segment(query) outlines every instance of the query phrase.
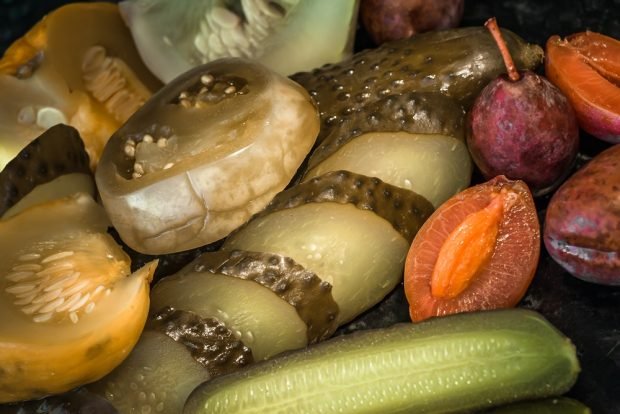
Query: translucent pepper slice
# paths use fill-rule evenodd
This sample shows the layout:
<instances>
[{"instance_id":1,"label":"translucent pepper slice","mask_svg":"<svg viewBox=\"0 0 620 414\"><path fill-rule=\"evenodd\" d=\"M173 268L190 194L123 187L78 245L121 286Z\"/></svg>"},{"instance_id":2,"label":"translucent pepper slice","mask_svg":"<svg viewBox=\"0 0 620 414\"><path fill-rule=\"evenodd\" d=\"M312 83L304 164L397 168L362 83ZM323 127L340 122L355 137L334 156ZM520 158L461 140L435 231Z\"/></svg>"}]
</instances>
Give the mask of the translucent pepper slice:
<instances>
[{"instance_id":1,"label":"translucent pepper slice","mask_svg":"<svg viewBox=\"0 0 620 414\"><path fill-rule=\"evenodd\" d=\"M315 68L327 63L336 63L351 55L357 19L358 0L337 1L329 0L284 0L266 1L262 0L222 1L206 1L129 0L120 3L120 9L132 33L140 53L148 67L165 82L198 65L226 57L238 57L256 60L284 75Z\"/></svg>"},{"instance_id":2,"label":"translucent pepper slice","mask_svg":"<svg viewBox=\"0 0 620 414\"><path fill-rule=\"evenodd\" d=\"M119 13L117 5L102 2L73 4L61 7L48 15L8 49L0 62L0 169L29 142L48 128L59 123L69 124L77 129L85 142L91 162L91 168L95 166L106 141L119 126L162 85L143 64Z\"/></svg>"}]
</instances>

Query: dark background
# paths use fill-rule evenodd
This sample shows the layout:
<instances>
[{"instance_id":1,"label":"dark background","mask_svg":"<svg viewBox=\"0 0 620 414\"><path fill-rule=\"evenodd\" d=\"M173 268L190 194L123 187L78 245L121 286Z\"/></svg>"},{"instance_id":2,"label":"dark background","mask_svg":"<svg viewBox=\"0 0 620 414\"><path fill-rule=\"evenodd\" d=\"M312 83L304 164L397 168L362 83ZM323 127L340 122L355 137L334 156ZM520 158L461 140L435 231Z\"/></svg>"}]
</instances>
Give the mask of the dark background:
<instances>
[{"instance_id":1,"label":"dark background","mask_svg":"<svg viewBox=\"0 0 620 414\"><path fill-rule=\"evenodd\" d=\"M595 414L620 414L620 288L594 285L573 278L559 267L543 249L537 274L532 285L520 306L540 311L575 343L582 366L582 372L576 385L569 394L590 406ZM480 25L491 16L496 16L500 25L517 33L527 40L542 45L553 34L566 35L588 29L620 39L620 0L561 0L557 1L535 0L520 1L498 0L466 0L462 26ZM0 0L0 53L12 42L23 34L47 12L67 2L60 0ZM408 320L406 304L401 287L394 292L381 304L349 325L340 329L340 334L354 330L383 326L394 322ZM583 134L579 166L608 145ZM359 28L356 43L356 49L372 46L363 30ZM544 216L547 199L539 199L537 203L541 220Z\"/></svg>"},{"instance_id":2,"label":"dark background","mask_svg":"<svg viewBox=\"0 0 620 414\"><path fill-rule=\"evenodd\" d=\"M620 0L511 0L465 0L465 14L461 25L481 25L489 16L496 16L502 26L517 32L528 41L543 44L551 34L565 35L587 29L604 33L620 39ZM22 35L47 12L70 1L64 0L0 0L0 14L2 18L0 26L0 52L4 50L13 40Z\"/></svg>"}]
</instances>

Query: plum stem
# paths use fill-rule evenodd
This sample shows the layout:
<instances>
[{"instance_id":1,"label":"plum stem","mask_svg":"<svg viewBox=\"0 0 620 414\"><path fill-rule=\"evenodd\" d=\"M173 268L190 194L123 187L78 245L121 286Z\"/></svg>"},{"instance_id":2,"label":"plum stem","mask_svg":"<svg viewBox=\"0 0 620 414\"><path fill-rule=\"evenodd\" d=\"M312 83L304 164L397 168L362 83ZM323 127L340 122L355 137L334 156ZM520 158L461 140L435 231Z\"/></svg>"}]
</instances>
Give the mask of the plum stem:
<instances>
[{"instance_id":1,"label":"plum stem","mask_svg":"<svg viewBox=\"0 0 620 414\"><path fill-rule=\"evenodd\" d=\"M499 49L505 64L507 70L508 76L512 81L518 81L520 77L510 53L506 43L502 35L498 25L495 17L492 17L485 22L485 27L489 30L495 41Z\"/></svg>"}]
</instances>

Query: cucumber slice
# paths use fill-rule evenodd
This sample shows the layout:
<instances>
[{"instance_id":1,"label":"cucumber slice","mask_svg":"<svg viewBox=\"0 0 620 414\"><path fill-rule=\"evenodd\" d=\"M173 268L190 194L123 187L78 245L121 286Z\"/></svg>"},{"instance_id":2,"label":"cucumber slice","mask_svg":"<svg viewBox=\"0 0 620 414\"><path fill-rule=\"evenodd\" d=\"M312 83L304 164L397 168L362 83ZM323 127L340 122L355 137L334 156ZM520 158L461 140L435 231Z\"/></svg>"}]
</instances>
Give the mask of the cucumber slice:
<instances>
[{"instance_id":1,"label":"cucumber slice","mask_svg":"<svg viewBox=\"0 0 620 414\"><path fill-rule=\"evenodd\" d=\"M361 135L350 141L305 174L304 180L324 174L330 171L345 170L378 178L390 184L416 192L431 202L435 208L452 196L469 186L473 167L465 141L450 136L435 134L412 134L405 132L374 132Z\"/></svg>"},{"instance_id":2,"label":"cucumber slice","mask_svg":"<svg viewBox=\"0 0 620 414\"><path fill-rule=\"evenodd\" d=\"M269 252L292 258L333 286L332 294L339 307L338 324L343 324L378 302L401 281L405 255L417 230L432 211L432 206L423 198L412 192L386 184L377 179L341 171L331 173L296 186L278 195L266 209L225 241L223 249Z\"/></svg>"},{"instance_id":3,"label":"cucumber slice","mask_svg":"<svg viewBox=\"0 0 620 414\"><path fill-rule=\"evenodd\" d=\"M236 337L251 349L255 360L265 359L286 350L302 348L307 345L307 326L293 307L279 297L272 291L251 280L243 280L236 277L193 270L189 265L176 275L164 278L153 287L151 295L151 314L169 306L173 308L192 312L204 318L210 317L220 321L235 333Z\"/></svg>"},{"instance_id":4,"label":"cucumber slice","mask_svg":"<svg viewBox=\"0 0 620 414\"><path fill-rule=\"evenodd\" d=\"M68 174L62 175L46 183L37 186L10 208L0 215L0 220L5 220L16 215L25 210L36 205L61 198L68 197L76 193L83 193L94 197L96 192L94 180L91 174L77 173Z\"/></svg>"},{"instance_id":5,"label":"cucumber slice","mask_svg":"<svg viewBox=\"0 0 620 414\"><path fill-rule=\"evenodd\" d=\"M308 271L290 258L274 254L236 250L234 251L223 251L202 254L187 267L194 270L222 274L246 280L251 280L271 290L280 298L294 307L302 320L307 324L308 343L313 343L330 337L337 328L336 319L338 312L338 307L331 294L332 285L323 281L315 274Z\"/></svg>"},{"instance_id":6,"label":"cucumber slice","mask_svg":"<svg viewBox=\"0 0 620 414\"><path fill-rule=\"evenodd\" d=\"M337 319L339 325L343 324L378 302L401 281L405 255L410 244L382 218L369 211L361 210L350 204L326 203L314 203L276 212L253 220L239 232L228 238L222 248L270 252L293 258L305 268L310 270L332 285L332 294L340 310Z\"/></svg>"},{"instance_id":7,"label":"cucumber slice","mask_svg":"<svg viewBox=\"0 0 620 414\"><path fill-rule=\"evenodd\" d=\"M140 413L148 413L175 414L180 413L187 397L196 386L210 378L208 371L193 358L188 350L181 344L176 342L171 338L160 332L147 330L142 333L139 341L126 360L110 374L96 383L88 386L89 390L106 398L121 414Z\"/></svg>"},{"instance_id":8,"label":"cucumber slice","mask_svg":"<svg viewBox=\"0 0 620 414\"><path fill-rule=\"evenodd\" d=\"M254 218L263 216L279 210L297 207L309 203L331 202L355 205L358 209L371 211L391 224L394 229L406 239L411 242L420 227L433 211L432 205L423 197L413 192L386 183L375 177L371 177L346 171L333 171L292 187L278 194L261 213L257 214Z\"/></svg>"},{"instance_id":9,"label":"cucumber slice","mask_svg":"<svg viewBox=\"0 0 620 414\"><path fill-rule=\"evenodd\" d=\"M520 309L511 309L437 318L420 324L400 324L391 328L360 332L326 341L301 351L287 354L252 366L245 370L204 383L191 394L183 410L184 414L251 413L375 413L398 412L440 413L481 409L519 400L557 395L569 389L576 380L579 369L575 348L568 339L537 313Z\"/></svg>"},{"instance_id":10,"label":"cucumber slice","mask_svg":"<svg viewBox=\"0 0 620 414\"><path fill-rule=\"evenodd\" d=\"M149 321L148 328L161 332L185 346L190 352L194 359L206 368L212 378L214 377L235 371L253 362L251 351L243 342L236 338L235 334L222 323L214 318L203 318L191 312L166 307L155 314L153 318Z\"/></svg>"}]
</instances>

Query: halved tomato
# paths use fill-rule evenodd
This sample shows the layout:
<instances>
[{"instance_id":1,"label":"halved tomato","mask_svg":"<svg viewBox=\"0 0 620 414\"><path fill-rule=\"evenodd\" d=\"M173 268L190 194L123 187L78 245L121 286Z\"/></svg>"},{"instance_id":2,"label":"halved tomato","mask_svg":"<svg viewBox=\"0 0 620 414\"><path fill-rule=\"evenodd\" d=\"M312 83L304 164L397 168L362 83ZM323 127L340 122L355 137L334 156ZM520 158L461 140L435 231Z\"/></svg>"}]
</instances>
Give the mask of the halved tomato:
<instances>
[{"instance_id":1,"label":"halved tomato","mask_svg":"<svg viewBox=\"0 0 620 414\"><path fill-rule=\"evenodd\" d=\"M563 40L558 36L552 36L547 42L546 48L545 69L546 76L565 94L575 109L580 126L589 133L603 140L614 143L620 143L620 41L601 34L587 31L572 35Z\"/></svg>"},{"instance_id":2,"label":"halved tomato","mask_svg":"<svg viewBox=\"0 0 620 414\"><path fill-rule=\"evenodd\" d=\"M413 321L420 321L431 317L471 311L510 307L515 306L525 293L535 273L540 253L540 227L531 193L525 182L508 180L505 176L499 176L487 182L469 188L453 197L439 207L418 232L410 248L405 264L405 291L410 308L410 316Z\"/></svg>"}]
</instances>

